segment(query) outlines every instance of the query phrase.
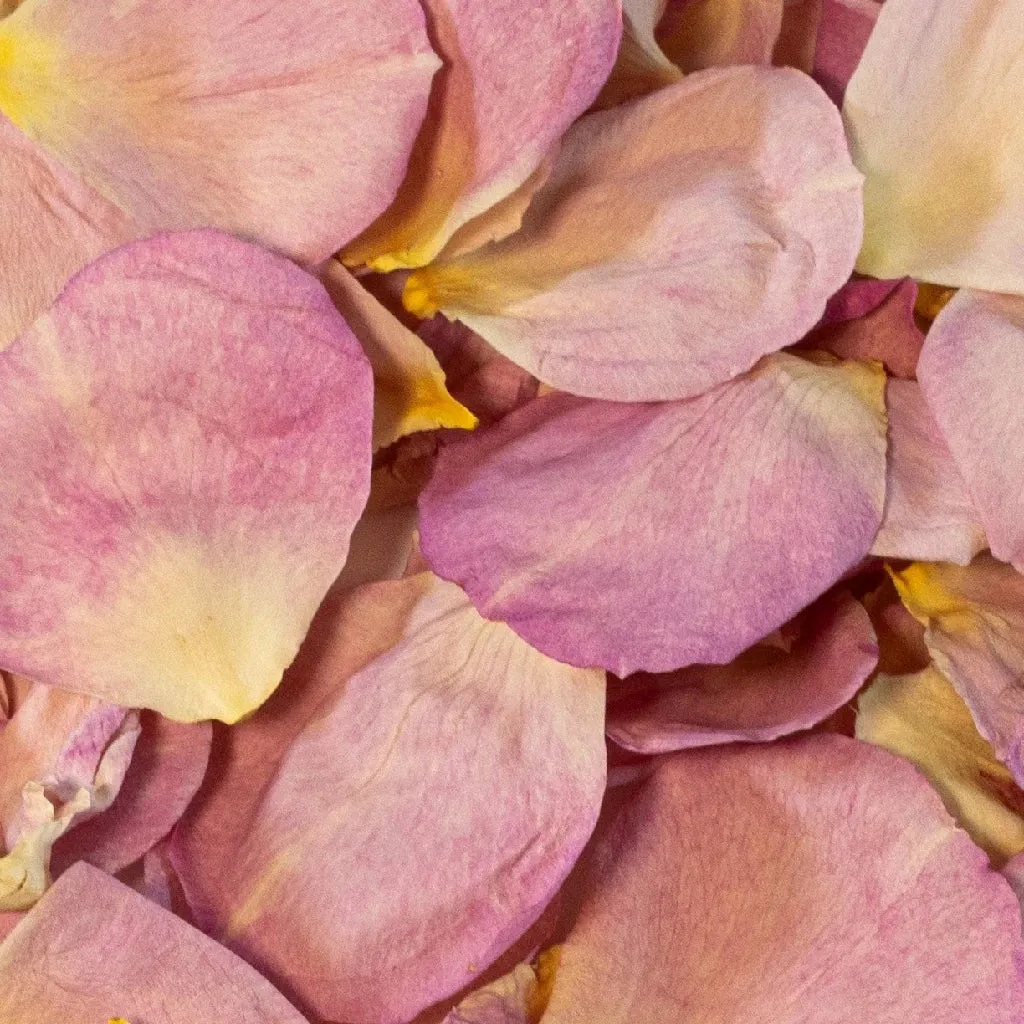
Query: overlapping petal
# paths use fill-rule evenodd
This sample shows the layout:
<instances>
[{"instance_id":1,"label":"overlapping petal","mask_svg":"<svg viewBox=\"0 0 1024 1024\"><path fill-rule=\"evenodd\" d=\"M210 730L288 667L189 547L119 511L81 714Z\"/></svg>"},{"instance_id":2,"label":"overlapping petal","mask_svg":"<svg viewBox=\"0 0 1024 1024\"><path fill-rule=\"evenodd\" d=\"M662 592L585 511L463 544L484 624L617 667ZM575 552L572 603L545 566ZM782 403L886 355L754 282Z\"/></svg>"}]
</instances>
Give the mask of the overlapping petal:
<instances>
[{"instance_id":1,"label":"overlapping petal","mask_svg":"<svg viewBox=\"0 0 1024 1024\"><path fill-rule=\"evenodd\" d=\"M882 0L823 0L816 43L813 72L815 78L838 105L842 104L847 86L862 56L882 6Z\"/></svg>"},{"instance_id":2,"label":"overlapping petal","mask_svg":"<svg viewBox=\"0 0 1024 1024\"><path fill-rule=\"evenodd\" d=\"M1011 890L949 817L923 777L891 755L844 737L818 737L748 748L717 747L677 755L662 765L624 810L596 852L579 917L564 946L544 1024L627 1024L675 1024L683 1018L725 1024L741 1021L799 1021L803 1024L903 1023L908 1024L1016 1024L1024 995L1020 914Z\"/></svg>"},{"instance_id":3,"label":"overlapping petal","mask_svg":"<svg viewBox=\"0 0 1024 1024\"><path fill-rule=\"evenodd\" d=\"M657 39L663 51L685 72L730 65L769 64L782 26L784 0L669 0L658 30Z\"/></svg>"},{"instance_id":4,"label":"overlapping petal","mask_svg":"<svg viewBox=\"0 0 1024 1024\"><path fill-rule=\"evenodd\" d=\"M302 261L320 262L361 231L391 202L404 176L408 158L426 108L432 78L439 62L429 46L422 10L416 0L377 0L371 7L354 0L303 0L294 3L180 4L165 0L111 4L103 0L36 0L22 5L0 24L0 112L149 231L216 227L257 240Z\"/></svg>"},{"instance_id":5,"label":"overlapping petal","mask_svg":"<svg viewBox=\"0 0 1024 1024\"><path fill-rule=\"evenodd\" d=\"M368 493L371 404L371 375L357 342L316 281L283 259L214 231L157 237L119 249L77 276L50 311L0 357L0 460L4 467L6 496L0 516L0 664L44 682L68 686L124 705L154 708L175 719L239 718L266 698L293 657L323 595L344 564L349 535Z\"/></svg>"},{"instance_id":6,"label":"overlapping petal","mask_svg":"<svg viewBox=\"0 0 1024 1024\"><path fill-rule=\"evenodd\" d=\"M520 231L496 245L416 271L406 284L404 300L411 310L425 316L440 311L467 324L499 350L549 385L575 394L618 400L657 400L692 396L751 367L759 357L798 340L820 317L827 299L850 275L861 232L860 177L852 167L836 109L808 78L788 69L746 67L707 71L622 107L590 115L569 131L551 176L532 202Z\"/></svg>"},{"instance_id":7,"label":"overlapping petal","mask_svg":"<svg viewBox=\"0 0 1024 1024\"><path fill-rule=\"evenodd\" d=\"M115 1018L138 1024L195 1024L199 1021L217 1020L237 1024L305 1024L303 1018L263 978L233 954L170 913L90 866L78 865L65 874L0 947L0 1019L26 1024L103 1024Z\"/></svg>"},{"instance_id":8,"label":"overlapping petal","mask_svg":"<svg viewBox=\"0 0 1024 1024\"><path fill-rule=\"evenodd\" d=\"M637 675L610 685L607 733L618 744L628 749L650 754L734 741L767 741L817 724L852 698L877 664L877 647L869 616L860 603L841 593L827 596L781 634L775 633L725 666L693 666L663 675Z\"/></svg>"},{"instance_id":9,"label":"overlapping petal","mask_svg":"<svg viewBox=\"0 0 1024 1024\"><path fill-rule=\"evenodd\" d=\"M458 588L422 573L401 582L372 585L329 600L279 696L231 734L227 763L216 767L209 791L176 832L173 857L199 921L320 1015L331 1019L397 1022L466 985L534 922L567 873L593 829L605 785L603 673L561 666L528 647L505 626L481 619Z\"/></svg>"},{"instance_id":10,"label":"overlapping petal","mask_svg":"<svg viewBox=\"0 0 1024 1024\"><path fill-rule=\"evenodd\" d=\"M1024 298L961 290L939 314L929 331L917 370L926 401L969 488L978 516L986 531L994 555L1024 570L1024 494L1019 483L1024 475L1024 407L1021 403L1018 383L1024 373Z\"/></svg>"},{"instance_id":11,"label":"overlapping petal","mask_svg":"<svg viewBox=\"0 0 1024 1024\"><path fill-rule=\"evenodd\" d=\"M568 664L603 666L623 677L637 671L663 672L694 663L725 663L798 613L867 553L881 520L886 468L882 370L865 364L820 365L779 353L749 374L688 402L640 405L602 403L558 394L539 399L486 432L442 452L435 476L420 498L423 553L434 571L461 584L484 616L506 622L537 648Z\"/></svg>"},{"instance_id":12,"label":"overlapping petal","mask_svg":"<svg viewBox=\"0 0 1024 1024\"><path fill-rule=\"evenodd\" d=\"M511 972L466 997L444 1019L443 1024L539 1024L550 995L558 965L559 952L556 946L541 955L537 964L520 964Z\"/></svg>"},{"instance_id":13,"label":"overlapping petal","mask_svg":"<svg viewBox=\"0 0 1024 1024\"><path fill-rule=\"evenodd\" d=\"M994 0L952 4L944 0L886 0L847 92L843 109L856 165L865 173L865 235L857 269L879 277L911 276L937 284L1000 291L1024 292L1024 134L1007 128L1016 124L1024 97L1024 63L1020 59L1020 42L1024 32L1024 5Z\"/></svg>"},{"instance_id":14,"label":"overlapping petal","mask_svg":"<svg viewBox=\"0 0 1024 1024\"><path fill-rule=\"evenodd\" d=\"M666 9L667 0L623 0L623 29L616 63L597 101L597 107L614 106L680 80L682 76L681 69L666 56L655 36L655 31Z\"/></svg>"},{"instance_id":15,"label":"overlapping petal","mask_svg":"<svg viewBox=\"0 0 1024 1024\"><path fill-rule=\"evenodd\" d=\"M516 191L530 177L571 123L590 106L614 65L621 29L621 0L550 0L532 5L526 17L520 0L490 0L483 8L477 0L426 0L433 42L446 64L438 76L427 119L410 163L409 174L393 207L345 252L348 264L368 263L380 270L420 266L430 261L461 226Z\"/></svg>"}]
</instances>

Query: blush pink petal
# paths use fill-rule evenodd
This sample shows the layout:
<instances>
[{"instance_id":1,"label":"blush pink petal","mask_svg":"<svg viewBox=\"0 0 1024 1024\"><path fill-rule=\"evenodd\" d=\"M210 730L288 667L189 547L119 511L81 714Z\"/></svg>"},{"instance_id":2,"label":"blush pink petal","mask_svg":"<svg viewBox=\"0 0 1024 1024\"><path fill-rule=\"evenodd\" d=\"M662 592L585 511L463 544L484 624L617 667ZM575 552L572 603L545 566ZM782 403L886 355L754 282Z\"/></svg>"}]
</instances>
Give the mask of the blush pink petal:
<instances>
[{"instance_id":1,"label":"blush pink petal","mask_svg":"<svg viewBox=\"0 0 1024 1024\"><path fill-rule=\"evenodd\" d=\"M1024 910L1024 853L1020 853L1009 861L1002 869L1004 875L1020 901L1023 912Z\"/></svg>"},{"instance_id":2,"label":"blush pink petal","mask_svg":"<svg viewBox=\"0 0 1024 1024\"><path fill-rule=\"evenodd\" d=\"M496 245L413 272L405 287L405 305L422 317L440 311L463 322L508 357L551 387L588 397L633 401L689 398L750 368L763 355L795 342L820 319L827 298L848 279L861 236L860 175L852 168L838 113L809 78L789 69L744 67L702 72L627 105L587 116L568 133L551 176L532 202L520 231Z\"/></svg>"},{"instance_id":3,"label":"blush pink petal","mask_svg":"<svg viewBox=\"0 0 1024 1024\"><path fill-rule=\"evenodd\" d=\"M3 216L0 220L0 350L7 346L49 306L69 277L103 253L138 234L125 215L49 157L0 114L0 178L3 182Z\"/></svg>"},{"instance_id":4,"label":"blush pink petal","mask_svg":"<svg viewBox=\"0 0 1024 1024\"><path fill-rule=\"evenodd\" d=\"M173 849L174 862L198 920L319 1017L396 1024L467 984L531 925L563 881L594 827L605 785L604 674L560 665L529 648L505 626L481 619L458 588L425 574L359 589L326 609L311 636L311 652L286 683L300 692L235 729L227 770L215 770L208 794L177 829Z\"/></svg>"},{"instance_id":5,"label":"blush pink petal","mask_svg":"<svg viewBox=\"0 0 1024 1024\"><path fill-rule=\"evenodd\" d=\"M857 319L866 315L876 309L903 283L898 280L883 280L857 275L853 275L849 281L828 300L821 322L821 326Z\"/></svg>"},{"instance_id":6,"label":"blush pink petal","mask_svg":"<svg viewBox=\"0 0 1024 1024\"><path fill-rule=\"evenodd\" d=\"M512 194L529 179L565 131L592 103L615 62L622 25L621 0L545 0L524 11L522 0L489 0L484 9L477 0L425 0L432 41L446 65L436 78L430 108L398 199L385 215L347 249L344 260L351 265L367 263L382 271L426 265L461 226Z\"/></svg>"},{"instance_id":7,"label":"blush pink petal","mask_svg":"<svg viewBox=\"0 0 1024 1024\"><path fill-rule=\"evenodd\" d=\"M181 4L166 0L110 4L103 0L43 0L24 4L0 25L0 110L23 131L137 221L146 232L215 227L255 240L304 262L320 262L361 231L391 202L404 176L411 149L425 112L432 78L439 62L429 46L422 10L416 0L299 0L283 4L254 0L241 4Z\"/></svg>"},{"instance_id":8,"label":"blush pink petal","mask_svg":"<svg viewBox=\"0 0 1024 1024\"><path fill-rule=\"evenodd\" d=\"M987 546L985 534L963 478L926 404L917 381L890 379L886 392L889 427L889 455L887 467L886 506L880 531L872 547L872 553L885 558L952 562L966 566L975 555Z\"/></svg>"},{"instance_id":9,"label":"blush pink petal","mask_svg":"<svg viewBox=\"0 0 1024 1024\"><path fill-rule=\"evenodd\" d=\"M116 1017L138 1024L189 1024L214 1020L232 1024L305 1024L303 1018L257 972L197 930L93 867L79 864L66 873L0 947L0 1019L26 1024L103 1024Z\"/></svg>"},{"instance_id":10,"label":"blush pink petal","mask_svg":"<svg viewBox=\"0 0 1024 1024\"><path fill-rule=\"evenodd\" d=\"M929 331L917 371L925 399L968 486L994 555L1024 570L1024 492L1019 484L1024 474L1024 407L1021 403L1018 383L1024 374L1024 298L964 290L958 293L939 314Z\"/></svg>"},{"instance_id":11,"label":"blush pink petal","mask_svg":"<svg viewBox=\"0 0 1024 1024\"><path fill-rule=\"evenodd\" d=\"M819 723L852 698L877 664L878 650L870 620L862 605L846 594L826 596L783 633L764 640L725 666L697 665L659 676L639 674L619 683L610 682L607 733L618 745L640 753L653 754L729 742L765 742Z\"/></svg>"},{"instance_id":12,"label":"blush pink petal","mask_svg":"<svg viewBox=\"0 0 1024 1024\"><path fill-rule=\"evenodd\" d=\"M463 585L483 616L506 622L535 647L568 664L602 666L622 677L637 671L663 672L694 663L726 663L804 608L866 555L880 523L884 493L885 433L882 372L864 364L816 365L786 353L770 357L751 373L686 402L639 405L603 403L559 395L540 398L482 435L445 449L420 502L423 555L434 571Z\"/></svg>"},{"instance_id":13,"label":"blush pink petal","mask_svg":"<svg viewBox=\"0 0 1024 1024\"><path fill-rule=\"evenodd\" d=\"M372 388L370 371L357 342L317 281L284 259L215 231L157 236L116 250L77 275L51 310L0 357L0 458L10 499L0 512L0 665L44 682L68 686L126 706L152 708L178 720L237 719L266 699L297 650L318 604L344 563L350 533L368 494Z\"/></svg>"},{"instance_id":14,"label":"blush pink petal","mask_svg":"<svg viewBox=\"0 0 1024 1024\"><path fill-rule=\"evenodd\" d=\"M841 736L815 736L768 745L708 748L676 755L663 764L625 807L594 853L578 918L565 943L543 1024L650 1024L766 1022L793 1024L1018 1024L1024 991L1020 913L1009 887L953 822L928 784L912 767L884 752Z\"/></svg>"},{"instance_id":15,"label":"blush pink petal","mask_svg":"<svg viewBox=\"0 0 1024 1024\"><path fill-rule=\"evenodd\" d=\"M841 106L847 85L861 58L882 7L882 0L823 0L813 68L813 75L837 105Z\"/></svg>"}]
</instances>

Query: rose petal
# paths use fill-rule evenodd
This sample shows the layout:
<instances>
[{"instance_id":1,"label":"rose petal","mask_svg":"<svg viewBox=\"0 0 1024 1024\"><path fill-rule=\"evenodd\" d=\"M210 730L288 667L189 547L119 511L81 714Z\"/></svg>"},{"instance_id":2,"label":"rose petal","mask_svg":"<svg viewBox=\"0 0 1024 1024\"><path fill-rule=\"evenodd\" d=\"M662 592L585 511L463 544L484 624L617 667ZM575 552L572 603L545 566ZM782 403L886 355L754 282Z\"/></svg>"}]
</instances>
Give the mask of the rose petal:
<instances>
[{"instance_id":1,"label":"rose petal","mask_svg":"<svg viewBox=\"0 0 1024 1024\"><path fill-rule=\"evenodd\" d=\"M306 0L282 4L253 0L241 5L157 2L110 4L105 0L43 0L23 6L0 24L0 110L61 161L132 216L147 231L215 226L256 240L312 264L326 258L365 227L391 202L403 177L438 62L428 44L422 11L416 0L378 0L371 7L351 0Z\"/></svg>"},{"instance_id":2,"label":"rose petal","mask_svg":"<svg viewBox=\"0 0 1024 1024\"><path fill-rule=\"evenodd\" d=\"M865 316L877 308L898 288L905 282L895 280L881 280L855 274L841 289L829 298L821 322L822 326L860 318Z\"/></svg>"},{"instance_id":3,"label":"rose petal","mask_svg":"<svg viewBox=\"0 0 1024 1024\"><path fill-rule=\"evenodd\" d=\"M933 667L911 676L879 676L859 698L856 737L899 754L916 764L937 790L949 812L998 865L1024 849L1024 792L1017 788L1008 770L995 758L991 746L977 733L971 714L950 683Z\"/></svg>"},{"instance_id":4,"label":"rose petal","mask_svg":"<svg viewBox=\"0 0 1024 1024\"><path fill-rule=\"evenodd\" d=\"M930 415L919 385L914 381L892 379L887 384L887 404L890 448L887 469L886 506L882 524L871 553L888 558L952 562L965 565L988 544L963 479L936 424Z\"/></svg>"},{"instance_id":5,"label":"rose petal","mask_svg":"<svg viewBox=\"0 0 1024 1024\"><path fill-rule=\"evenodd\" d=\"M435 572L464 586L483 616L506 622L530 643L556 659L576 665L600 665L623 677L636 671L665 672L694 662L725 663L793 616L865 555L877 531L883 503L885 432L881 371L858 363L822 367L783 353L763 362L755 371L691 401L653 405L602 403L558 395L539 399L482 435L446 449L420 501L423 554Z\"/></svg>"},{"instance_id":6,"label":"rose petal","mask_svg":"<svg viewBox=\"0 0 1024 1024\"><path fill-rule=\"evenodd\" d=\"M431 108L411 161L409 174L397 200L388 212L346 250L345 259L351 265L367 263L380 270L422 266L431 260L460 226L512 193L527 180L571 123L590 106L614 64L621 28L621 4L616 0L554 0L532 6L526 18L520 0L489 0L484 11L477 0L426 0L433 40L447 67L437 77Z\"/></svg>"},{"instance_id":7,"label":"rose petal","mask_svg":"<svg viewBox=\"0 0 1024 1024\"><path fill-rule=\"evenodd\" d=\"M750 367L762 355L799 339L820 318L826 298L848 278L860 236L859 178L850 165L841 126L832 105L806 77L786 69L732 68L701 73L628 105L589 116L568 133L554 171L528 211L522 230L499 244L416 271L405 285L405 305L422 317L440 311L467 324L500 351L549 385L576 394L620 400L670 399L696 395Z\"/></svg>"},{"instance_id":8,"label":"rose petal","mask_svg":"<svg viewBox=\"0 0 1024 1024\"><path fill-rule=\"evenodd\" d=\"M549 1000L557 969L559 955L557 948L542 955L537 966L521 963L514 971L466 997L443 1019L443 1024L538 1024Z\"/></svg>"},{"instance_id":9,"label":"rose petal","mask_svg":"<svg viewBox=\"0 0 1024 1024\"><path fill-rule=\"evenodd\" d=\"M755 646L725 666L693 666L662 676L637 675L610 687L607 733L617 744L631 750L651 754L734 741L767 741L818 724L853 697L877 663L877 646L869 618L863 607L846 594L826 597L793 624L796 638L783 642L776 636Z\"/></svg>"},{"instance_id":10,"label":"rose petal","mask_svg":"<svg viewBox=\"0 0 1024 1024\"><path fill-rule=\"evenodd\" d=\"M1024 785L1024 578L1016 570L984 554L966 567L941 564L917 563L894 575L895 584L908 610L926 626L925 641L937 668L947 677L967 704L982 736L992 744L997 757L1009 767L1018 783Z\"/></svg>"},{"instance_id":11,"label":"rose petal","mask_svg":"<svg viewBox=\"0 0 1024 1024\"><path fill-rule=\"evenodd\" d=\"M780 30L772 55L772 62L778 66L791 66L810 75L813 70L824 0L784 0Z\"/></svg>"},{"instance_id":12,"label":"rose petal","mask_svg":"<svg viewBox=\"0 0 1024 1024\"><path fill-rule=\"evenodd\" d=\"M781 30L783 14L783 0L670 0L657 33L659 43L668 57L687 73L707 68L734 65L770 63Z\"/></svg>"},{"instance_id":13,"label":"rose petal","mask_svg":"<svg viewBox=\"0 0 1024 1024\"><path fill-rule=\"evenodd\" d=\"M924 641L924 626L906 610L890 577L888 575L877 588L864 596L862 600L871 620L878 642L878 671L893 675L913 674L931 665L931 657Z\"/></svg>"},{"instance_id":14,"label":"rose petal","mask_svg":"<svg viewBox=\"0 0 1024 1024\"><path fill-rule=\"evenodd\" d=\"M1016 894L1024 911L1024 854L1019 854L1006 864L1002 870L1003 874Z\"/></svg>"},{"instance_id":15,"label":"rose petal","mask_svg":"<svg viewBox=\"0 0 1024 1024\"><path fill-rule=\"evenodd\" d=\"M917 370L925 399L969 488L979 518L988 537L994 555L1024 570L1024 493L1019 485L1024 471L1024 411L1020 403L1018 382L1024 372L1024 298L962 291L953 298L931 326Z\"/></svg>"},{"instance_id":16,"label":"rose petal","mask_svg":"<svg viewBox=\"0 0 1024 1024\"><path fill-rule=\"evenodd\" d=\"M847 92L843 109L855 161L866 177L864 243L857 270L880 277L910 276L937 284L1016 292L1024 289L1024 134L1005 128L1016 123L1024 95L1024 63L1018 59L1024 31L1024 5L987 0L976 3L950 3L945 0L886 0Z\"/></svg>"},{"instance_id":17,"label":"rose petal","mask_svg":"<svg viewBox=\"0 0 1024 1024\"><path fill-rule=\"evenodd\" d=\"M252 710L273 690L298 647L319 602L344 562L349 535L366 498L369 471L370 373L356 341L315 280L280 258L213 231L158 237L119 249L77 276L52 309L0 357L0 459L11 499L0 513L0 664L44 682L63 684L127 706L148 707L183 721L214 717L232 721Z\"/></svg>"},{"instance_id":18,"label":"rose petal","mask_svg":"<svg viewBox=\"0 0 1024 1024\"><path fill-rule=\"evenodd\" d=\"M597 100L596 107L603 108L617 105L680 80L683 72L664 53L655 37L655 31L666 9L667 0L623 0L623 32L615 65Z\"/></svg>"},{"instance_id":19,"label":"rose petal","mask_svg":"<svg viewBox=\"0 0 1024 1024\"><path fill-rule=\"evenodd\" d=\"M825 1024L902 1021L906 1024L1017 1024L1024 985L1016 964L1024 954L1019 911L1006 883L986 866L984 856L952 822L928 784L908 765L875 748L842 737L815 736L771 745L707 748L668 759L629 804L597 851L579 917L565 944L544 1024L591 1024L767 1021Z\"/></svg>"},{"instance_id":20,"label":"rose petal","mask_svg":"<svg viewBox=\"0 0 1024 1024\"><path fill-rule=\"evenodd\" d=\"M404 581L361 588L321 614L309 654L289 679L301 692L234 730L230 766L217 772L207 797L176 831L174 861L199 920L323 1018L399 1022L464 985L529 927L558 888L593 829L604 788L603 675L559 665L532 650L504 626L481 619L458 589L424 573ZM387 651L366 664L367 645Z\"/></svg>"},{"instance_id":21,"label":"rose petal","mask_svg":"<svg viewBox=\"0 0 1024 1024\"><path fill-rule=\"evenodd\" d=\"M236 1024L305 1024L282 996L241 960L185 923L93 867L77 864L56 883L51 891L0 946L0 1019L27 1024L101 1024L117 1015L136 1024L186 1024L215 1019Z\"/></svg>"},{"instance_id":22,"label":"rose petal","mask_svg":"<svg viewBox=\"0 0 1024 1024\"><path fill-rule=\"evenodd\" d=\"M881 0L823 0L813 67L813 76L837 105L841 106L847 86L862 56L882 6Z\"/></svg>"}]
</instances>

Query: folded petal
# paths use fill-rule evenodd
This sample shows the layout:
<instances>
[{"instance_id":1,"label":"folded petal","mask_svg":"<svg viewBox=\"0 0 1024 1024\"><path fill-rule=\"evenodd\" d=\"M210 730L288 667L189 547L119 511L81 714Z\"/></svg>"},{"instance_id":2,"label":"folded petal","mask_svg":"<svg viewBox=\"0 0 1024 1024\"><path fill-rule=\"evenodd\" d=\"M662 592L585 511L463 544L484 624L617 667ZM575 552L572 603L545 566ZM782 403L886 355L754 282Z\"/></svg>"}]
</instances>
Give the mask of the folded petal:
<instances>
[{"instance_id":1,"label":"folded petal","mask_svg":"<svg viewBox=\"0 0 1024 1024\"><path fill-rule=\"evenodd\" d=\"M658 29L658 41L668 57L687 73L720 66L770 63L782 24L784 0L670 0Z\"/></svg>"},{"instance_id":2,"label":"folded petal","mask_svg":"<svg viewBox=\"0 0 1024 1024\"><path fill-rule=\"evenodd\" d=\"M813 76L837 105L841 106L847 86L860 61L882 6L882 0L823 0L814 59Z\"/></svg>"},{"instance_id":3,"label":"folded petal","mask_svg":"<svg viewBox=\"0 0 1024 1024\"><path fill-rule=\"evenodd\" d=\"M988 544L963 478L926 404L919 385L916 381L891 379L888 383L886 395L889 424L889 457L887 467L886 504L882 524L872 549L873 554L888 558L929 561L945 561L966 565Z\"/></svg>"},{"instance_id":4,"label":"folded petal","mask_svg":"<svg viewBox=\"0 0 1024 1024\"><path fill-rule=\"evenodd\" d=\"M558 965L559 951L557 947L542 954L537 964L520 964L514 971L466 997L444 1019L442 1024L538 1024L549 999Z\"/></svg>"},{"instance_id":5,"label":"folded petal","mask_svg":"<svg viewBox=\"0 0 1024 1024\"><path fill-rule=\"evenodd\" d=\"M320 277L337 307L360 342L373 370L375 386L373 447L376 451L411 433L443 427L471 429L477 425L477 418L449 394L445 382L445 374L433 352L421 339L398 320L365 289L338 260L330 260L321 268Z\"/></svg>"},{"instance_id":6,"label":"folded petal","mask_svg":"<svg viewBox=\"0 0 1024 1024\"><path fill-rule=\"evenodd\" d=\"M137 221L146 232L213 226L257 240L302 261L320 262L361 231L391 202L403 177L438 62L429 45L422 11L416 0L379 0L370 6L351 0L308 0L280 5L263 0L242 4L108 3L104 0L43 0L24 4L0 25L0 112Z\"/></svg>"},{"instance_id":7,"label":"folded petal","mask_svg":"<svg viewBox=\"0 0 1024 1024\"><path fill-rule=\"evenodd\" d=\"M993 555L1024 570L1024 492L1019 485L1024 471L1024 409L1020 403L1018 382L1024 372L1024 298L961 290L938 315L927 336L917 370L925 399L969 488L979 518L987 534Z\"/></svg>"},{"instance_id":8,"label":"folded petal","mask_svg":"<svg viewBox=\"0 0 1024 1024\"><path fill-rule=\"evenodd\" d=\"M798 340L820 317L827 298L848 278L860 238L860 188L835 109L808 78L788 69L731 68L698 74L628 105L588 116L567 134L553 173L528 210L521 230L502 242L457 259L442 260L411 275L405 287L405 305L423 317L439 311L464 322L504 354L549 385L575 394L618 400L651 400L690 397L751 367L760 356Z\"/></svg>"},{"instance_id":9,"label":"folded petal","mask_svg":"<svg viewBox=\"0 0 1024 1024\"><path fill-rule=\"evenodd\" d=\"M937 668L947 677L968 706L982 736L991 743L997 757L1008 767L1019 784L1024 785L1024 578L1016 570L985 554L966 567L942 564L915 563L893 576L901 597L910 612L926 626L925 641Z\"/></svg>"},{"instance_id":10,"label":"folded petal","mask_svg":"<svg viewBox=\"0 0 1024 1024\"><path fill-rule=\"evenodd\" d=\"M735 741L764 742L818 724L852 698L876 665L878 651L870 620L863 606L846 594L826 596L781 634L774 634L724 666L697 665L662 675L637 674L619 683L610 682L607 733L617 744L633 751L651 754Z\"/></svg>"},{"instance_id":11,"label":"folded petal","mask_svg":"<svg viewBox=\"0 0 1024 1024\"><path fill-rule=\"evenodd\" d=\"M878 668L880 672L895 675L913 674L931 666L931 657L924 640L924 626L908 612L901 600L890 576L886 576L878 587L863 596L862 601L869 615L878 643Z\"/></svg>"},{"instance_id":12,"label":"folded petal","mask_svg":"<svg viewBox=\"0 0 1024 1024\"><path fill-rule=\"evenodd\" d=\"M322 597L344 563L349 536L368 491L371 406L370 372L357 342L316 280L283 259L214 231L161 236L118 249L77 276L50 311L0 357L0 458L10 499L0 510L0 664L43 682L65 685L123 705L155 709L171 718L235 720L263 702L291 661Z\"/></svg>"},{"instance_id":13,"label":"folded petal","mask_svg":"<svg viewBox=\"0 0 1024 1024\"><path fill-rule=\"evenodd\" d=\"M899 676L880 675L859 698L856 737L901 755L916 764L938 791L948 811L998 865L1024 850L1024 793L1016 786L1007 768L995 758L991 747L977 731L969 711L950 683L933 667L913 675Z\"/></svg>"},{"instance_id":14,"label":"folded petal","mask_svg":"<svg viewBox=\"0 0 1024 1024\"><path fill-rule=\"evenodd\" d=\"M886 0L847 92L843 109L856 164L864 174L865 233L857 269L879 277L912 276L932 283L997 291L1024 292L1024 134L1006 128L1016 124L1024 95L1024 63L1018 59L1024 34L1024 5L987 0L971 3L950 3L945 0Z\"/></svg>"},{"instance_id":15,"label":"folded petal","mask_svg":"<svg viewBox=\"0 0 1024 1024\"><path fill-rule=\"evenodd\" d=\"M91 866L77 865L64 875L0 947L0 1019L26 1024L102 1024L116 1018L139 1024L194 1024L198 1021L220 1020L234 1024L305 1024L302 1018L272 986L233 954L171 914Z\"/></svg>"},{"instance_id":16,"label":"folded petal","mask_svg":"<svg viewBox=\"0 0 1024 1024\"><path fill-rule=\"evenodd\" d=\"M409 173L393 207L344 253L350 265L368 263L381 270L425 265L437 254L460 226L511 194L528 179L567 128L590 106L614 64L621 30L621 4L616 0L551 0L533 5L525 18L520 0L490 0L483 11L476 0L425 0L434 42L446 65L437 78L430 109L410 164Z\"/></svg>"},{"instance_id":17,"label":"folded petal","mask_svg":"<svg viewBox=\"0 0 1024 1024\"><path fill-rule=\"evenodd\" d=\"M779 353L749 374L690 401L642 405L596 402L558 394L539 399L481 435L445 449L420 502L423 553L434 571L461 584L485 617L506 622L535 647L568 664L603 666L623 677L637 671L663 672L694 663L726 663L804 608L866 554L880 523L884 491L885 431L882 370L863 364L819 365Z\"/></svg>"},{"instance_id":18,"label":"folded petal","mask_svg":"<svg viewBox=\"0 0 1024 1024\"><path fill-rule=\"evenodd\" d=\"M828 1024L899 1022L906 1024L1017 1024L1024 994L1020 913L1011 890L949 817L927 783L915 770L885 752L843 737L815 736L771 745L708 748L667 759L629 803L595 852L577 921L564 944L544 1024L598 1024L765 1021Z\"/></svg>"},{"instance_id":19,"label":"folded petal","mask_svg":"<svg viewBox=\"0 0 1024 1024\"><path fill-rule=\"evenodd\" d=\"M0 349L4 348L49 306L69 277L104 252L134 237L137 231L124 214L59 165L0 115L0 178L3 182L3 217L0 221Z\"/></svg>"},{"instance_id":20,"label":"folded petal","mask_svg":"<svg viewBox=\"0 0 1024 1024\"><path fill-rule=\"evenodd\" d=\"M530 926L554 894L590 835L605 788L604 675L557 664L531 649L505 626L481 619L458 588L422 573L401 582L370 585L325 608L311 637L310 653L291 675L278 702L234 730L229 766L216 771L205 798L176 831L173 857L198 920L323 1018L400 1022L468 983Z\"/></svg>"}]
</instances>

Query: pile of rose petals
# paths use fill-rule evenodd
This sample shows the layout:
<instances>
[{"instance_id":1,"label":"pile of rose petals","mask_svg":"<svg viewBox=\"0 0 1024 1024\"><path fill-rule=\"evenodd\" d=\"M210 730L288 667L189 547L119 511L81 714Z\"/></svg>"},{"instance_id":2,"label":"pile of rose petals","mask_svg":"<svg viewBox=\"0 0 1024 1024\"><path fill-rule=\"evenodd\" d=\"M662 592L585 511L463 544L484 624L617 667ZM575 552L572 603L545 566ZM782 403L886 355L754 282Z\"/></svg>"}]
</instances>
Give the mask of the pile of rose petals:
<instances>
[{"instance_id":1,"label":"pile of rose petals","mask_svg":"<svg viewBox=\"0 0 1024 1024\"><path fill-rule=\"evenodd\" d=\"M1024 7L1015 0L526 0L0 0L0 1024L1024 1024Z\"/></svg>"}]
</instances>

